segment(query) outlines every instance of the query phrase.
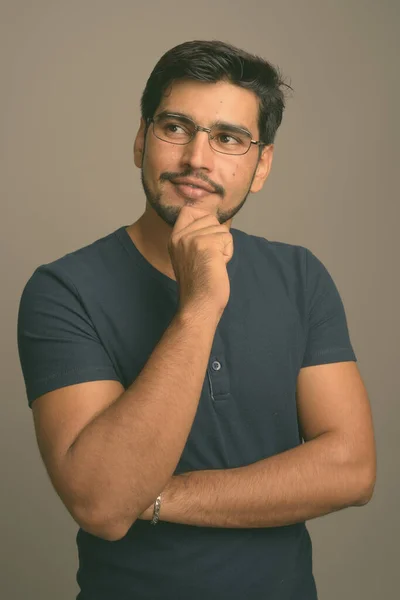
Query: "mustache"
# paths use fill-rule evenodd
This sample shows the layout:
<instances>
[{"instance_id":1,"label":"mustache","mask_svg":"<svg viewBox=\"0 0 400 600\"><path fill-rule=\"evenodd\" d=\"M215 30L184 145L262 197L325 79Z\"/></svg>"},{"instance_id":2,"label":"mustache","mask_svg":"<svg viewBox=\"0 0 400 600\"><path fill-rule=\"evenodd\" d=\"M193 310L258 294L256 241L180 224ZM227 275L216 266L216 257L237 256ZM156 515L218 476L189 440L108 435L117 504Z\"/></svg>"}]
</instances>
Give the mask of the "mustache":
<instances>
[{"instance_id":1,"label":"mustache","mask_svg":"<svg viewBox=\"0 0 400 600\"><path fill-rule=\"evenodd\" d=\"M219 185L210 180L201 173L194 173L191 171L186 171L182 173L170 172L165 172L160 175L160 181L168 181L180 178L187 177L191 177L196 178L204 182L213 188L216 193L223 197L225 196L225 192L223 188Z\"/></svg>"}]
</instances>

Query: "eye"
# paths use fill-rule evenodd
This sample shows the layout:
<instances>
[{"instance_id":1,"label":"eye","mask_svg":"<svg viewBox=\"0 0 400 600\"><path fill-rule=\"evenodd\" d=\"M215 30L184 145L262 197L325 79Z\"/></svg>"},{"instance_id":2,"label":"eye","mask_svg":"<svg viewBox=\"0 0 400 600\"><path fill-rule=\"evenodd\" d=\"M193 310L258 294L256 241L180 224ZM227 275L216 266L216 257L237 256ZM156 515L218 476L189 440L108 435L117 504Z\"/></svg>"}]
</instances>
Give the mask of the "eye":
<instances>
[{"instance_id":1,"label":"eye","mask_svg":"<svg viewBox=\"0 0 400 600\"><path fill-rule=\"evenodd\" d=\"M179 129L179 128L186 133L186 130L180 125L173 123L167 123L163 128L172 133L177 133L176 129L173 128L175 128Z\"/></svg>"},{"instance_id":2,"label":"eye","mask_svg":"<svg viewBox=\"0 0 400 600\"><path fill-rule=\"evenodd\" d=\"M226 133L219 133L221 134L217 134L218 141L219 141L224 145L241 144L244 142L241 139Z\"/></svg>"}]
</instances>

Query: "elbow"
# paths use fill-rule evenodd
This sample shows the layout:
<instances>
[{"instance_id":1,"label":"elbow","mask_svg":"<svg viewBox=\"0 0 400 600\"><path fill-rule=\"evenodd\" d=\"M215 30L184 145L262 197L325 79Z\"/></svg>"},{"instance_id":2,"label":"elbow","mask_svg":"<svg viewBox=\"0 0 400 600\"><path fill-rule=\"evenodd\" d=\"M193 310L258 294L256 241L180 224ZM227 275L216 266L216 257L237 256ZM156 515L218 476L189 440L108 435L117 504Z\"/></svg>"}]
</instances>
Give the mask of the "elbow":
<instances>
[{"instance_id":1,"label":"elbow","mask_svg":"<svg viewBox=\"0 0 400 600\"><path fill-rule=\"evenodd\" d=\"M103 530L96 536L106 541L113 542L119 541L121 540L126 536L127 532L126 530Z\"/></svg>"},{"instance_id":2,"label":"elbow","mask_svg":"<svg viewBox=\"0 0 400 600\"><path fill-rule=\"evenodd\" d=\"M362 479L362 485L360 485L359 494L356 502L356 506L364 506L370 502L373 496L374 491L376 482L376 471L375 467L372 469L368 469L368 472L364 472Z\"/></svg>"},{"instance_id":3,"label":"elbow","mask_svg":"<svg viewBox=\"0 0 400 600\"><path fill-rule=\"evenodd\" d=\"M358 498L356 505L359 506L364 506L370 502L373 496L374 489L374 485L372 485L365 489L364 489Z\"/></svg>"},{"instance_id":4,"label":"elbow","mask_svg":"<svg viewBox=\"0 0 400 600\"><path fill-rule=\"evenodd\" d=\"M127 529L121 528L112 527L105 525L97 525L91 524L87 526L81 528L92 535L106 541L113 542L119 541L125 537L127 533Z\"/></svg>"},{"instance_id":5,"label":"elbow","mask_svg":"<svg viewBox=\"0 0 400 600\"><path fill-rule=\"evenodd\" d=\"M120 540L125 537L129 529L134 524L135 520L131 522L129 527L116 520L99 515L92 511L88 514L88 511L76 511L72 516L82 530L94 536L106 541L115 542Z\"/></svg>"},{"instance_id":6,"label":"elbow","mask_svg":"<svg viewBox=\"0 0 400 600\"><path fill-rule=\"evenodd\" d=\"M57 493L71 516L80 528L87 533L106 541L118 541L125 537L131 526L132 526L140 512L134 512L129 515L121 515L121 509L114 499L105 499L105 495L95 489L92 485L88 494L88 486L79 485L73 476L53 477L53 484Z\"/></svg>"}]
</instances>

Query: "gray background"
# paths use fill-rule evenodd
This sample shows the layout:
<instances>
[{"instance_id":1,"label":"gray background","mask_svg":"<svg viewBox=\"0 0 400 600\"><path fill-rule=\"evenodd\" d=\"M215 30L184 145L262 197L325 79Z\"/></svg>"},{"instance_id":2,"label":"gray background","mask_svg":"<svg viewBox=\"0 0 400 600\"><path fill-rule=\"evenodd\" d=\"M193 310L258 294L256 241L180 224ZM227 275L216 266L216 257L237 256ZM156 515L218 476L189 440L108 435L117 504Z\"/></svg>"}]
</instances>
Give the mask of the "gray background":
<instances>
[{"instance_id":1,"label":"gray background","mask_svg":"<svg viewBox=\"0 0 400 600\"><path fill-rule=\"evenodd\" d=\"M308 522L314 548L314 569L320 600L372 600L397 597L399 517L398 447L399 273L398 227L399 211L398 175L399 91L399 4L396 0L222 1L90 1L2 1L1 6L1 93L0 104L1 266L2 296L0 460L1 476L1 595L8 600L72 600L77 595L75 535L78 529L52 488L39 455L18 358L16 340L17 311L21 290L37 265L51 261L139 218L145 207L139 171L133 164L132 145L140 121L139 98L154 64L167 49L188 39L222 39L259 54L278 65L294 88L278 132L271 174L261 192L250 197L232 225L249 233L310 248L330 270L345 305L351 337L372 406L378 452L378 476L373 501L361 508L351 508Z\"/></svg>"}]
</instances>

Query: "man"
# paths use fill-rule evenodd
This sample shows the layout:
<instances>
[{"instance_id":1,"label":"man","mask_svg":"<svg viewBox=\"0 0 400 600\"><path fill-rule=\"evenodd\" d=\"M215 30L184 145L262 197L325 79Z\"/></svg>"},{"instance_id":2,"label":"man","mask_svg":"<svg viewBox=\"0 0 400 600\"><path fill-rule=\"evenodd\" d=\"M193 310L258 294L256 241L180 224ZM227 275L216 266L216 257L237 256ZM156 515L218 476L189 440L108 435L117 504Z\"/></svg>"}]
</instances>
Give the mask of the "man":
<instances>
[{"instance_id":1,"label":"man","mask_svg":"<svg viewBox=\"0 0 400 600\"><path fill-rule=\"evenodd\" d=\"M134 144L134 163L140 169L146 200L146 211L134 224L122 227L87 246L36 269L22 293L18 321L18 343L23 373L41 455L56 491L78 525L80 600L170 599L311 600L318 598L312 570L312 547L305 521L350 506L363 506L371 499L377 471L372 421L367 393L358 370L340 295L327 269L309 249L247 234L230 226L249 194L261 190L271 169L275 135L284 109L283 83L276 69L266 61L224 43L193 41L174 47L161 58L151 74L142 97L142 119Z\"/></svg>"}]
</instances>

